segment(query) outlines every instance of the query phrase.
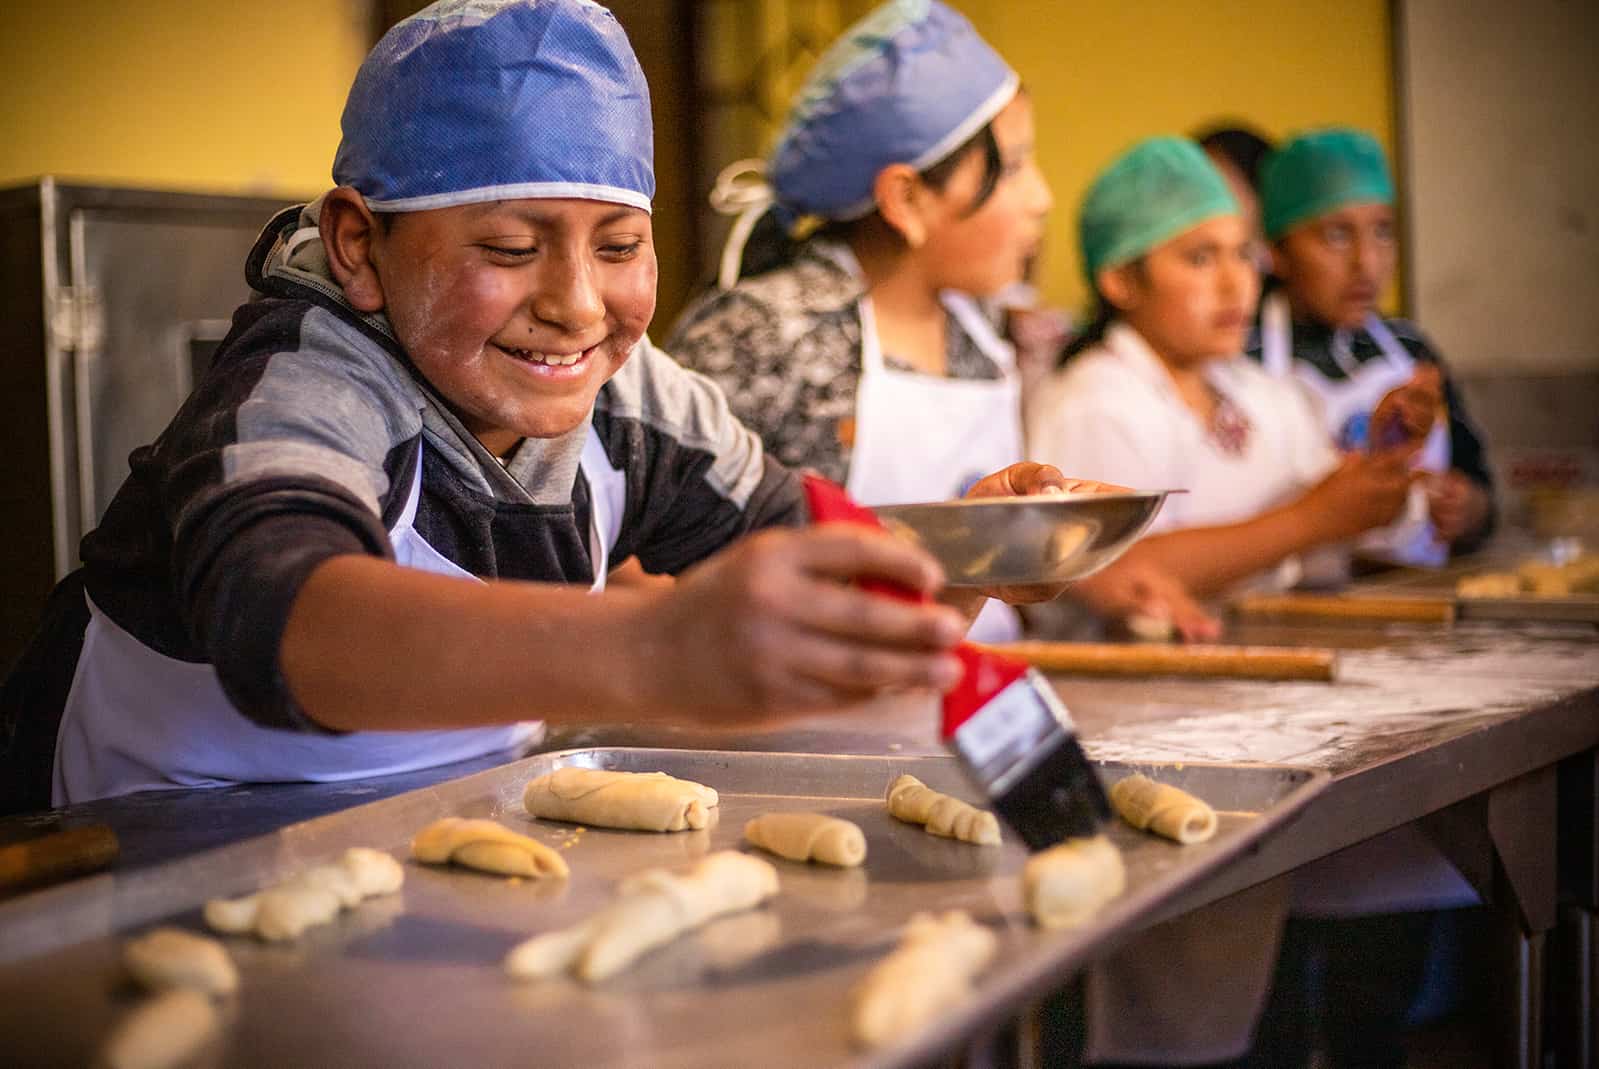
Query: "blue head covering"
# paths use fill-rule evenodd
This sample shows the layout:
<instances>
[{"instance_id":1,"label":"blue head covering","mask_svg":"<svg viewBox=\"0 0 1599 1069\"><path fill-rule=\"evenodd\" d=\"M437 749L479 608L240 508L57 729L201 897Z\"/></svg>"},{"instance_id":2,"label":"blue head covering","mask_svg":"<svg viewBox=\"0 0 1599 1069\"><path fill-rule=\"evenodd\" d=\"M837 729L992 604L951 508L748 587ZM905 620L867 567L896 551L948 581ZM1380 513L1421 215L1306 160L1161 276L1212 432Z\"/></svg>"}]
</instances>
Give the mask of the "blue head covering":
<instances>
[{"instance_id":1,"label":"blue head covering","mask_svg":"<svg viewBox=\"0 0 1599 1069\"><path fill-rule=\"evenodd\" d=\"M342 139L333 165L334 182L355 187L374 211L410 211L513 198L583 198L649 209L654 190L652 125L647 84L624 32L610 12L591 0L440 0L391 28L361 64L342 116Z\"/></svg>"},{"instance_id":2,"label":"blue head covering","mask_svg":"<svg viewBox=\"0 0 1599 1069\"><path fill-rule=\"evenodd\" d=\"M838 220L856 219L872 211L874 178L886 166L900 162L921 170L939 161L979 131L1013 98L1019 84L1017 75L960 14L936 0L892 0L856 23L822 57L799 95L766 170L779 206L791 217L809 215Z\"/></svg>"}]
</instances>

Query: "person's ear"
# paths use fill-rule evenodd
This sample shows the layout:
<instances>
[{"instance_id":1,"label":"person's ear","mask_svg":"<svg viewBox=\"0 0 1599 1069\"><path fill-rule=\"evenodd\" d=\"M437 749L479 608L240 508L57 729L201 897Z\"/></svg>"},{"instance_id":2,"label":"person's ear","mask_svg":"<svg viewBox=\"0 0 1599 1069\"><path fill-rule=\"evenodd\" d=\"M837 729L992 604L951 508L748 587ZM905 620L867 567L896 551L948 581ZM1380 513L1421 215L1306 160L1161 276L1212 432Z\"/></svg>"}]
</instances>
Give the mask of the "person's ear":
<instances>
[{"instance_id":1,"label":"person's ear","mask_svg":"<svg viewBox=\"0 0 1599 1069\"><path fill-rule=\"evenodd\" d=\"M328 256L331 272L353 307L362 312L374 313L384 309L384 296L374 254L374 245L378 235L379 223L359 192L351 187L341 186L330 191L324 200L319 217L319 230Z\"/></svg>"},{"instance_id":2,"label":"person's ear","mask_svg":"<svg viewBox=\"0 0 1599 1069\"><path fill-rule=\"evenodd\" d=\"M873 184L873 194L878 212L886 223L914 250L926 242L928 231L926 213L928 202L920 176L908 164L892 164L880 170Z\"/></svg>"},{"instance_id":3,"label":"person's ear","mask_svg":"<svg viewBox=\"0 0 1599 1069\"><path fill-rule=\"evenodd\" d=\"M1101 270L1097 275L1095 281L1099 294L1119 312L1126 312L1137 307L1143 297L1143 289L1137 277L1137 269L1134 264L1129 263Z\"/></svg>"}]
</instances>

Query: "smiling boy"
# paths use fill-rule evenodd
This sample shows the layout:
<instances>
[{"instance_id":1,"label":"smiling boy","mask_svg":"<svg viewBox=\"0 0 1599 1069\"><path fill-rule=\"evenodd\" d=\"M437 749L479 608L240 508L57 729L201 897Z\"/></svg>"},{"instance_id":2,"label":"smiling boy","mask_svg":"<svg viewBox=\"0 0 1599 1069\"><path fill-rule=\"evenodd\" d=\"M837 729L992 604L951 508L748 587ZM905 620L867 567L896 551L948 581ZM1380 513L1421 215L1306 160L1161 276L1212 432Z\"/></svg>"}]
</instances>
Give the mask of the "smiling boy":
<instances>
[{"instance_id":1,"label":"smiling boy","mask_svg":"<svg viewBox=\"0 0 1599 1069\"><path fill-rule=\"evenodd\" d=\"M656 266L649 211L654 186L647 88L621 28L604 8L584 0L445 0L394 27L362 65L345 111L332 192L269 223L246 265L257 299L240 308L210 371L159 439L131 457L132 473L82 548L84 567L56 589L41 634L5 687L6 808L71 803L148 788L364 777L421 768L528 744L545 716L601 722L690 719L722 724L839 706L887 688L953 686L965 617L948 606L911 604L865 594L849 581L872 576L931 593L942 579L928 556L883 534L850 528L785 529L804 520L800 486L733 417L718 389L672 362L643 336L654 309ZM593 596L614 562L633 558L678 582ZM1056 471L1021 464L986 481L987 492L1028 492L1064 483Z\"/></svg>"}]
</instances>

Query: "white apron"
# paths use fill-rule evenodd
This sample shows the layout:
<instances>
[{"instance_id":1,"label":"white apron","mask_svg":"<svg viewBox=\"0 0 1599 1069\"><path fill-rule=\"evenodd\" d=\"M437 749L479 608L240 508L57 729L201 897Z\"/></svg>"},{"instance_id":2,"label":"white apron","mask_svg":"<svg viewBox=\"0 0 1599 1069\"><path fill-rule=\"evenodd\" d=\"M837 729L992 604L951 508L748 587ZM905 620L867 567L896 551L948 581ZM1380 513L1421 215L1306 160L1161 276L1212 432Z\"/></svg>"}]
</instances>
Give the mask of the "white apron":
<instances>
[{"instance_id":1,"label":"white apron","mask_svg":"<svg viewBox=\"0 0 1599 1069\"><path fill-rule=\"evenodd\" d=\"M1334 345L1333 354L1348 378L1331 380L1306 362L1293 359L1289 303L1280 292L1267 297L1261 311L1262 363L1271 374L1298 379L1318 402L1326 426L1335 441L1344 442L1346 429L1359 420L1369 420L1377 404L1391 391L1411 380L1417 363L1377 315L1369 315L1364 326L1383 353L1383 359L1358 364ZM1367 533L1357 543L1363 551L1400 563L1421 566L1440 566L1447 562L1448 552L1429 520L1426 489L1419 484L1412 487L1404 514L1388 527ZM1437 420L1413 463L1419 469L1437 473L1447 472L1451 464L1448 420Z\"/></svg>"},{"instance_id":2,"label":"white apron","mask_svg":"<svg viewBox=\"0 0 1599 1069\"><path fill-rule=\"evenodd\" d=\"M869 296L859 299L862 345L853 442L846 488L857 501L869 506L944 500L959 497L979 478L1019 461L1023 455L1019 383L1012 348L1001 338L969 297L948 291L940 296L945 309L1003 373L998 380L955 379L894 369L885 364ZM970 639L986 642L1007 642L1021 636L1020 619L1014 608L990 598L969 631Z\"/></svg>"},{"instance_id":3,"label":"white apron","mask_svg":"<svg viewBox=\"0 0 1599 1069\"><path fill-rule=\"evenodd\" d=\"M325 735L266 728L239 714L225 695L212 665L172 659L146 647L89 602L90 620L59 730L54 764L52 805L60 806L144 790L225 786L254 782L329 782L374 777L442 765L528 744L543 735L540 721L467 729ZM590 488L590 549L595 578L592 590L603 590L610 551L619 531L625 487L590 426L581 464ZM428 544L413 527L421 489L422 456L419 451L405 508L388 533L398 564L428 572L478 581Z\"/></svg>"}]
</instances>

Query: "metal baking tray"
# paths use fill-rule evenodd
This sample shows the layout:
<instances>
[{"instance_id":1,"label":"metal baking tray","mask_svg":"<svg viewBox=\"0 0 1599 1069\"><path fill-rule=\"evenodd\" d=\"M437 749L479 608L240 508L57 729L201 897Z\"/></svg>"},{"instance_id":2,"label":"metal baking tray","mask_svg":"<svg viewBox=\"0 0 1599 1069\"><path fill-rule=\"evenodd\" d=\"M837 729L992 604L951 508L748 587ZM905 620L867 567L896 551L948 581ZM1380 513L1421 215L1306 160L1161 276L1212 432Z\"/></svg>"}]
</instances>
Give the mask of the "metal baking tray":
<instances>
[{"instance_id":1,"label":"metal baking tray","mask_svg":"<svg viewBox=\"0 0 1599 1069\"><path fill-rule=\"evenodd\" d=\"M1456 619L1513 622L1588 623L1599 626L1599 595L1581 593L1559 596L1479 597L1461 597L1454 594L1457 581L1468 576L1499 570L1514 571L1514 566L1496 569L1478 561L1440 570L1406 570L1397 575L1359 584L1361 590L1391 592L1398 594L1434 595L1452 599L1456 607Z\"/></svg>"},{"instance_id":2,"label":"metal baking tray","mask_svg":"<svg viewBox=\"0 0 1599 1069\"><path fill-rule=\"evenodd\" d=\"M557 751L291 826L266 835L124 876L103 875L0 905L0 1047L31 1065L86 1065L118 1016L138 1001L116 962L121 939L159 920L202 929L197 907L208 897L249 892L357 844L386 848L403 858L412 832L441 815L488 817L557 845L572 838L572 826L528 819L519 799L526 780L560 765L663 771L713 785L721 794L719 822L705 831L665 834L588 830L565 853L573 872L566 882L520 881L411 863L400 895L368 901L288 946L228 940L242 979L240 994L225 1009L226 1028L199 1065L436 1065L888 1067L920 1065L1054 988L1161 905L1289 821L1328 781L1324 772L1265 765L1147 765L1136 770L1190 790L1218 808L1221 828L1212 842L1182 848L1114 822L1107 831L1125 853L1129 889L1086 928L1042 933L1025 917L1018 876L1026 854L1014 835L1001 847L981 848L938 838L888 817L881 796L892 777L909 771L938 789L973 799L973 791L951 758L609 748ZM632 971L592 989L567 980L528 985L507 980L498 967L507 949L533 933L573 923L611 899L616 880L646 866L684 866L707 851L738 846L745 820L778 809L820 810L857 821L868 837L869 856L862 870L838 870L777 860L783 889L765 908L720 920L642 958ZM1000 935L1000 952L971 1000L911 1042L874 1052L855 1051L847 1040L847 990L895 943L902 924L916 911L964 908ZM1133 770L1126 764L1099 765L1108 783Z\"/></svg>"}]
</instances>

